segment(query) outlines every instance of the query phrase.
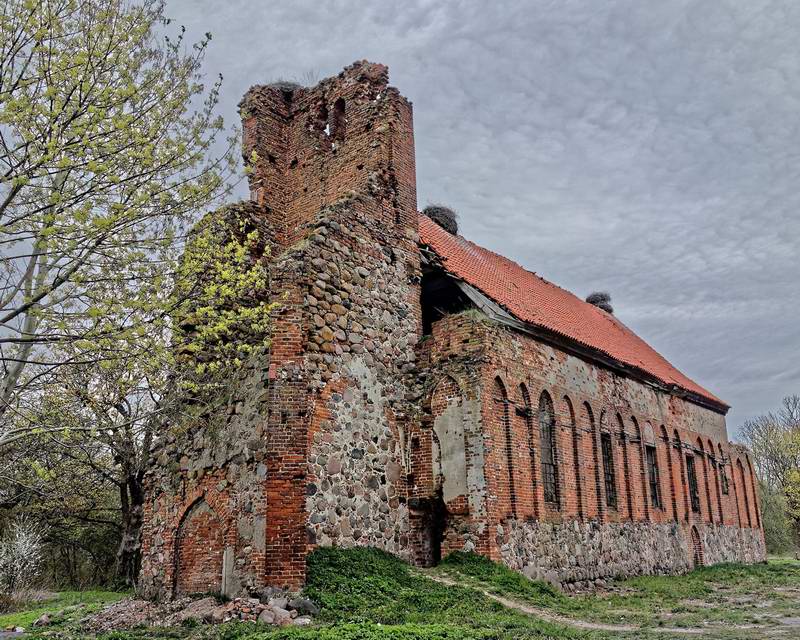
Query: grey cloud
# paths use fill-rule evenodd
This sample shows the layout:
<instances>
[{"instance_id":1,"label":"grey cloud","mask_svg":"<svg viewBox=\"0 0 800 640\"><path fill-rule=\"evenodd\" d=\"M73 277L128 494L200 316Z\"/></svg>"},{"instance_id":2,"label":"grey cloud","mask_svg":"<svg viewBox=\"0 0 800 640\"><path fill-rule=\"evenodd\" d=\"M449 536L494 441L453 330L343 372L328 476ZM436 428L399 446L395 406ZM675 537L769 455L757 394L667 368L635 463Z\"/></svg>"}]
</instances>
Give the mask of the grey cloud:
<instances>
[{"instance_id":1,"label":"grey cloud","mask_svg":"<svg viewBox=\"0 0 800 640\"><path fill-rule=\"evenodd\" d=\"M618 316L688 374L734 405L728 419L732 432L746 418L775 406L783 395L800 392L800 263L796 256L800 224L800 51L795 44L800 28L800 4L790 0L623 2L585 0L508 2L395 0L261 2L171 0L168 11L196 37L209 29L214 35L206 69L226 75L223 110L227 121L236 123L236 103L249 85L282 77L301 77L311 68L325 78L356 59L367 58L389 64L393 83L414 102L420 206L434 200L449 203L461 213L461 233L580 295L600 288L611 290Z\"/></svg>"}]
</instances>

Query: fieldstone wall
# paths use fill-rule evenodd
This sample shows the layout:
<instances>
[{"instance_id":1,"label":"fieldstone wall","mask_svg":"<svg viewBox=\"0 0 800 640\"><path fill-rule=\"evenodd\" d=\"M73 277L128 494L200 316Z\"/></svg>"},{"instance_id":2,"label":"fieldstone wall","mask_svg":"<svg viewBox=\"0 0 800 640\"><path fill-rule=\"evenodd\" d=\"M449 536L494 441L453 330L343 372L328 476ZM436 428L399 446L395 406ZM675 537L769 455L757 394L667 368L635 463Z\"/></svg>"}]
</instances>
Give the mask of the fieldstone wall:
<instances>
[{"instance_id":1,"label":"fieldstone wall","mask_svg":"<svg viewBox=\"0 0 800 640\"><path fill-rule=\"evenodd\" d=\"M578 587L604 578L623 577L647 574L670 574L687 572L692 566L686 539L680 526L676 524L665 525L627 522L602 524L596 521L556 523L510 520L495 528L502 561L508 566L534 579L543 579L555 583L575 583Z\"/></svg>"},{"instance_id":2,"label":"fieldstone wall","mask_svg":"<svg viewBox=\"0 0 800 640\"><path fill-rule=\"evenodd\" d=\"M307 366L310 385L317 389L311 421L306 486L306 525L310 545L372 545L409 559L410 550L406 479L409 470L408 447L415 419L412 401L418 394L415 348L419 335L418 253L403 248L415 246L396 237L397 230L391 218L377 215L381 202L379 194L347 197L322 212L304 250L317 275L306 297L309 328Z\"/></svg>"},{"instance_id":3,"label":"fieldstone wall","mask_svg":"<svg viewBox=\"0 0 800 640\"><path fill-rule=\"evenodd\" d=\"M404 470L400 461L401 453L397 438L386 418L386 398L384 386L360 356L355 356L345 367L343 373L349 383L342 391L330 394L330 419L325 421L314 435L309 454L309 477L306 503L309 537L317 545L348 547L359 545L373 546L407 558L409 551L409 531L408 508L401 500Z\"/></svg>"},{"instance_id":4,"label":"fieldstone wall","mask_svg":"<svg viewBox=\"0 0 800 640\"><path fill-rule=\"evenodd\" d=\"M599 580L640 575L675 574L685 573L693 568L691 545L688 530L679 524L578 522L552 523L546 522L509 520L495 528L502 561L508 566L534 579L543 579L569 588L584 587ZM703 546L705 565L729 562L753 563L765 560L763 537L760 531L727 526L698 527Z\"/></svg>"},{"instance_id":5,"label":"fieldstone wall","mask_svg":"<svg viewBox=\"0 0 800 640\"><path fill-rule=\"evenodd\" d=\"M733 526L707 526L698 529L702 540L704 556L704 563L710 565L731 562L738 562L748 564L766 561L766 550L764 536L761 529L752 529Z\"/></svg>"}]
</instances>

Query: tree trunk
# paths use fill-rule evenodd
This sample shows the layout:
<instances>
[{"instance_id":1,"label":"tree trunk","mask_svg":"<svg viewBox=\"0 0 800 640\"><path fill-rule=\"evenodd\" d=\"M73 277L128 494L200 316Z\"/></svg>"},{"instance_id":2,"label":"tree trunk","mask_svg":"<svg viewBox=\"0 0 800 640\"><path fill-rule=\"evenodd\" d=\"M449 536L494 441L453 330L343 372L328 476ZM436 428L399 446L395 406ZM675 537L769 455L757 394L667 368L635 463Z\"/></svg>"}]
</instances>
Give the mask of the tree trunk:
<instances>
[{"instance_id":1,"label":"tree trunk","mask_svg":"<svg viewBox=\"0 0 800 640\"><path fill-rule=\"evenodd\" d=\"M122 518L122 538L117 554L117 576L129 586L134 586L138 577L141 560L141 530L143 519L144 492L141 480L138 476L129 476L125 484L120 486L120 491Z\"/></svg>"}]
</instances>

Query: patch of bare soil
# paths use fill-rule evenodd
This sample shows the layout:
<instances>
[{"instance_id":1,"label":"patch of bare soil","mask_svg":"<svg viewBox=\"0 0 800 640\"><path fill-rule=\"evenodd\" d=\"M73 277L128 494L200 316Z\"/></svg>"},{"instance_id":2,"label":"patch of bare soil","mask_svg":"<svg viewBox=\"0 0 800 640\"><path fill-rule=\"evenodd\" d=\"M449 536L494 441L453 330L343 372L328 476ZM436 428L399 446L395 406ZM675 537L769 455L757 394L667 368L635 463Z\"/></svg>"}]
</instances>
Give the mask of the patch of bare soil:
<instances>
[{"instance_id":1,"label":"patch of bare soil","mask_svg":"<svg viewBox=\"0 0 800 640\"><path fill-rule=\"evenodd\" d=\"M233 620L248 620L270 625L285 626L289 625L304 626L312 623L311 613L317 614L318 610L312 602L303 598L290 598L286 596L272 596L262 601L257 598L239 598L222 603L212 596L199 599L184 598L165 603L154 603L150 601L128 598L110 605L98 613L87 618L82 623L83 628L97 633L143 626L171 627L183 624L189 620L194 620L199 623L216 624Z\"/></svg>"}]
</instances>

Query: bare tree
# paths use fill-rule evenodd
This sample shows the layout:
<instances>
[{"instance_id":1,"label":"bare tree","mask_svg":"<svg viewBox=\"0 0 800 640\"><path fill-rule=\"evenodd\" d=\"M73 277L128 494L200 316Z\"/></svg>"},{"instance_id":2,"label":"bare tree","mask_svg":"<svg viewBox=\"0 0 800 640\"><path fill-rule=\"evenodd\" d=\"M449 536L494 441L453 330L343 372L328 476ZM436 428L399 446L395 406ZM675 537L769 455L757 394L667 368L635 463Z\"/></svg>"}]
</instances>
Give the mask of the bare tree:
<instances>
[{"instance_id":1,"label":"bare tree","mask_svg":"<svg viewBox=\"0 0 800 640\"><path fill-rule=\"evenodd\" d=\"M800 469L800 415L800 396L794 395L783 399L781 406L777 411L768 413L746 422L741 429L741 437L751 450L758 475L771 489L785 489L793 473Z\"/></svg>"}]
</instances>

